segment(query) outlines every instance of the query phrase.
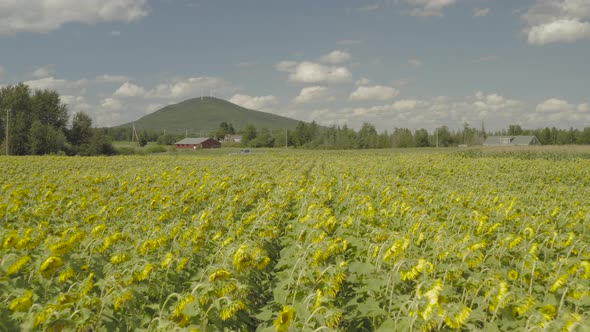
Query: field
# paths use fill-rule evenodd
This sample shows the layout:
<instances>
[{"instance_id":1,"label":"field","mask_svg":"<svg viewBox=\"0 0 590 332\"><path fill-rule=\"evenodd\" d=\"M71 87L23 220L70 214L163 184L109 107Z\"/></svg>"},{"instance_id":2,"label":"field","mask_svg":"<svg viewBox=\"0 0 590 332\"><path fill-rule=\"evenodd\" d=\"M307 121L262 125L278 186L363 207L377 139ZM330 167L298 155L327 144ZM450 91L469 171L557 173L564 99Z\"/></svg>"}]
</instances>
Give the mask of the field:
<instances>
[{"instance_id":1,"label":"field","mask_svg":"<svg viewBox=\"0 0 590 332\"><path fill-rule=\"evenodd\" d=\"M496 150L408 151L322 152L272 150L250 155L192 154L102 157L0 157L0 331L30 330L67 331L185 331L588 331L590 325L590 160L585 152L535 150L511 152Z\"/></svg>"}]
</instances>

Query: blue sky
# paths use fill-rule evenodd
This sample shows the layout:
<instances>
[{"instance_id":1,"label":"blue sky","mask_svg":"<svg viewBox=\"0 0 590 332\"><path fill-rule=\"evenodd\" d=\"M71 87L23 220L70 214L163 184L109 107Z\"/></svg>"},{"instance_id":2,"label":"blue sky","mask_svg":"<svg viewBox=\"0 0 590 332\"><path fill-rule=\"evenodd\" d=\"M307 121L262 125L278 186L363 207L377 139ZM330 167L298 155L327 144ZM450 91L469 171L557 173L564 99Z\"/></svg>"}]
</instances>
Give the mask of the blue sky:
<instances>
[{"instance_id":1,"label":"blue sky","mask_svg":"<svg viewBox=\"0 0 590 332\"><path fill-rule=\"evenodd\" d=\"M527 128L550 126L583 128L590 123L590 0L314 0L285 1L281 0L30 0L14 1L0 0L0 86L25 82L33 88L58 90L71 112L83 111L91 115L98 126L109 126L131 121L167 105L205 94L226 99L246 107L323 124L346 124L357 129L365 122L371 122L380 130L391 130L396 127L431 129L442 124L456 129L466 122L477 128L484 122L487 129L500 129L515 123Z\"/></svg>"}]
</instances>

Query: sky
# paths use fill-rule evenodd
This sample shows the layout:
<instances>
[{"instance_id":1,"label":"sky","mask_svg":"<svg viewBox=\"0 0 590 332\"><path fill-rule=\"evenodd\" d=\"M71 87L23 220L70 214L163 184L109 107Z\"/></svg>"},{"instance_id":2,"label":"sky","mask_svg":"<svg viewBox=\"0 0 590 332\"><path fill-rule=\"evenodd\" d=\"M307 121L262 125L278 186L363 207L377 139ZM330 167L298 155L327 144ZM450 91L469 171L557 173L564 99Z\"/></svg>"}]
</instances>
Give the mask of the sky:
<instances>
[{"instance_id":1,"label":"sky","mask_svg":"<svg viewBox=\"0 0 590 332\"><path fill-rule=\"evenodd\" d=\"M524 128L559 127L590 128L590 0L199 0L0 0L0 87L24 82L34 89L57 90L72 113L82 111L92 116L95 126L111 126L133 121L165 106L203 95L222 98L248 108L327 125L345 125L357 129L367 122L381 131L397 128L431 129L443 125L459 129L466 123L473 127L497 131L516 123Z\"/></svg>"}]
</instances>

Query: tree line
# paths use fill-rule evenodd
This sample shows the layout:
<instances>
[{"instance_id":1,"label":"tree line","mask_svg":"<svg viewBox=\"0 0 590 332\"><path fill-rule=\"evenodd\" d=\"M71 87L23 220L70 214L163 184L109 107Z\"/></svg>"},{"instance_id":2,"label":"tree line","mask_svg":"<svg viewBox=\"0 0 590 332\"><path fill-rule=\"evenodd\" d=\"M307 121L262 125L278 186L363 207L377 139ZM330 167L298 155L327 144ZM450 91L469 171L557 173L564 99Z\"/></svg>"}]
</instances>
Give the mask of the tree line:
<instances>
[{"instance_id":1,"label":"tree line","mask_svg":"<svg viewBox=\"0 0 590 332\"><path fill-rule=\"evenodd\" d=\"M53 154L76 155L96 155L113 154L114 150L109 137L104 130L93 128L92 119L86 114L82 112L75 113L70 121L67 105L61 103L59 94L55 91L41 90L32 91L27 85L21 84L0 88L0 127L2 131L0 142L0 153L12 155L34 155Z\"/></svg>"},{"instance_id":2,"label":"tree line","mask_svg":"<svg viewBox=\"0 0 590 332\"><path fill-rule=\"evenodd\" d=\"M34 155L53 154L76 155L108 155L116 153L111 141L128 141L135 135L141 147L150 141L163 145L171 145L185 136L166 133L162 131L141 129L134 134L131 128L94 128L91 117L83 112L77 112L70 118L67 106L61 102L59 94L55 91L41 90L32 91L26 84L21 84L0 88L0 153L14 155ZM431 131L424 129L395 128L391 131L378 132L372 123L364 123L358 131L346 126L322 126L314 122L308 123L300 121L294 130L258 128L250 124L238 133L230 122L221 122L218 128L210 132L209 136L221 140L228 135L241 134L243 147L283 147L287 145L298 148L323 149L365 149L390 148L469 146L482 144L488 136L502 136L535 135L543 145L590 144L590 126L582 129L549 127L538 129L524 129L519 125L513 124L502 130L487 133L482 122L481 128L475 128L466 123L459 129L450 129L446 126L441 126Z\"/></svg>"}]
</instances>

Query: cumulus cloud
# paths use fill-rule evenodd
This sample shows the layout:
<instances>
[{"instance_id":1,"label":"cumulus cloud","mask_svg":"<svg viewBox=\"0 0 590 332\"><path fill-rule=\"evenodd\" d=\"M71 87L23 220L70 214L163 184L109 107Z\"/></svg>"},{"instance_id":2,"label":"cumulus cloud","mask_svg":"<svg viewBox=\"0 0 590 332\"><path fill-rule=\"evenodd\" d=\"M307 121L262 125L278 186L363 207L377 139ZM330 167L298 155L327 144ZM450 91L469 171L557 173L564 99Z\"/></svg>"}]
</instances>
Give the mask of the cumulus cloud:
<instances>
[{"instance_id":1,"label":"cumulus cloud","mask_svg":"<svg viewBox=\"0 0 590 332\"><path fill-rule=\"evenodd\" d=\"M456 0L402 0L413 8L407 12L413 16L419 16L423 17L434 16L443 16L442 12L445 8L454 4L458 1Z\"/></svg>"},{"instance_id":2,"label":"cumulus cloud","mask_svg":"<svg viewBox=\"0 0 590 332\"><path fill-rule=\"evenodd\" d=\"M66 93L79 89L87 84L88 80L84 79L73 81L68 80L64 79L59 79L52 76L34 80L30 80L23 83L27 85L34 90L53 90L57 91L61 93Z\"/></svg>"},{"instance_id":3,"label":"cumulus cloud","mask_svg":"<svg viewBox=\"0 0 590 332\"><path fill-rule=\"evenodd\" d=\"M329 66L307 61L298 63L291 61L282 61L275 65L275 69L289 73L289 80L294 82L305 83L342 83L351 81L352 75L348 68L340 66Z\"/></svg>"},{"instance_id":4,"label":"cumulus cloud","mask_svg":"<svg viewBox=\"0 0 590 332\"><path fill-rule=\"evenodd\" d=\"M536 114L529 114L527 118L528 122L537 127L548 126L557 126L561 127L574 126L580 123L588 123L590 120L590 107L588 103L584 103L576 105L566 100L555 98L550 98L538 104L535 109Z\"/></svg>"},{"instance_id":5,"label":"cumulus cloud","mask_svg":"<svg viewBox=\"0 0 590 332\"><path fill-rule=\"evenodd\" d=\"M350 94L349 99L353 101L374 100L387 100L395 98L399 94L399 90L392 87L379 85L373 86L360 86L354 91Z\"/></svg>"},{"instance_id":6,"label":"cumulus cloud","mask_svg":"<svg viewBox=\"0 0 590 332\"><path fill-rule=\"evenodd\" d=\"M129 22L144 18L148 13L147 0L62 0L58 1L50 0L24 0L20 1L4 1L0 3L0 34L6 34L10 35L21 32L45 33L60 28L63 24L75 22L86 24L114 21Z\"/></svg>"},{"instance_id":7,"label":"cumulus cloud","mask_svg":"<svg viewBox=\"0 0 590 332\"><path fill-rule=\"evenodd\" d=\"M38 68L31 73L32 76L36 78L42 78L47 77L53 74L54 72L54 66L52 65L49 65L45 66Z\"/></svg>"},{"instance_id":8,"label":"cumulus cloud","mask_svg":"<svg viewBox=\"0 0 590 332\"><path fill-rule=\"evenodd\" d=\"M284 72L293 72L295 69L297 65L297 62L293 61L283 60L285 61L280 61L279 63L275 64L274 68L279 71Z\"/></svg>"},{"instance_id":9,"label":"cumulus cloud","mask_svg":"<svg viewBox=\"0 0 590 332\"><path fill-rule=\"evenodd\" d=\"M117 111L122 109L123 108L123 104L118 99L110 98L106 98L101 102L101 106L106 109L109 110Z\"/></svg>"},{"instance_id":10,"label":"cumulus cloud","mask_svg":"<svg viewBox=\"0 0 590 332\"><path fill-rule=\"evenodd\" d=\"M521 17L527 24L524 31L527 35L528 43L534 45L542 45L559 42L567 42L571 43L583 39L590 39L590 22L587 21L590 17L590 1L586 0L536 0L532 7Z\"/></svg>"},{"instance_id":11,"label":"cumulus cloud","mask_svg":"<svg viewBox=\"0 0 590 332\"><path fill-rule=\"evenodd\" d=\"M335 50L331 52L322 56L320 59L321 62L329 64L340 64L349 61L352 57L350 53L343 51L339 50Z\"/></svg>"},{"instance_id":12,"label":"cumulus cloud","mask_svg":"<svg viewBox=\"0 0 590 332\"><path fill-rule=\"evenodd\" d=\"M278 97L272 95L262 96L252 96L241 94L236 94L228 100L233 103L249 109L256 110L267 110L276 106L281 102Z\"/></svg>"},{"instance_id":13,"label":"cumulus cloud","mask_svg":"<svg viewBox=\"0 0 590 332\"><path fill-rule=\"evenodd\" d=\"M561 19L550 23L533 26L528 33L528 43L535 45L542 45L557 42L574 42L581 39L590 38L590 23L576 20Z\"/></svg>"},{"instance_id":14,"label":"cumulus cloud","mask_svg":"<svg viewBox=\"0 0 590 332\"><path fill-rule=\"evenodd\" d=\"M102 74L104 75L100 75L95 78L95 81L99 82L110 83L116 83L128 81L130 79L126 76L122 75L118 75Z\"/></svg>"},{"instance_id":15,"label":"cumulus cloud","mask_svg":"<svg viewBox=\"0 0 590 332\"><path fill-rule=\"evenodd\" d=\"M446 96L439 96L424 100L418 99L401 99L393 102L362 107L349 107L333 110L329 113L323 112L317 112L307 113L308 117L303 120L315 120L321 123L336 123L341 124L346 123L353 128L360 128L363 122L373 123L379 130L391 130L397 127L403 127L413 129L425 128L430 130L442 125L446 125L452 128L459 128L466 122L474 126L484 121L487 128L503 129L508 123L519 123L526 124L526 104L521 101L509 98L497 93L490 93L478 92L472 95L461 98L454 98ZM317 117L310 119L312 113Z\"/></svg>"},{"instance_id":16,"label":"cumulus cloud","mask_svg":"<svg viewBox=\"0 0 590 332\"><path fill-rule=\"evenodd\" d=\"M418 59L413 58L408 60L408 64L413 67L418 68L422 66L424 64Z\"/></svg>"},{"instance_id":17,"label":"cumulus cloud","mask_svg":"<svg viewBox=\"0 0 590 332\"><path fill-rule=\"evenodd\" d=\"M478 9L474 10L473 18L474 17L484 17L488 15L489 15L490 11L491 11L490 8L480 8L482 9Z\"/></svg>"},{"instance_id":18,"label":"cumulus cloud","mask_svg":"<svg viewBox=\"0 0 590 332\"><path fill-rule=\"evenodd\" d=\"M310 87L306 87L301 90L298 96L294 98L293 103L307 103L315 101L318 101L327 96L327 88L320 86L312 86Z\"/></svg>"},{"instance_id":19,"label":"cumulus cloud","mask_svg":"<svg viewBox=\"0 0 590 332\"><path fill-rule=\"evenodd\" d=\"M115 92L112 96L119 97L139 97L144 96L146 92L144 88L142 87L129 82L126 82L120 86Z\"/></svg>"},{"instance_id":20,"label":"cumulus cloud","mask_svg":"<svg viewBox=\"0 0 590 332\"><path fill-rule=\"evenodd\" d=\"M200 96L201 94L217 96L221 96L225 94L233 92L236 89L222 79L213 77L190 77L192 78L176 79L170 82L157 85L154 89L150 90L147 94L150 98L161 98L175 100L179 100L183 98L192 98Z\"/></svg>"},{"instance_id":21,"label":"cumulus cloud","mask_svg":"<svg viewBox=\"0 0 590 332\"><path fill-rule=\"evenodd\" d=\"M576 107L568 102L567 101L555 98L550 98L537 105L536 110L537 112L542 113L565 112L573 111Z\"/></svg>"},{"instance_id":22,"label":"cumulus cloud","mask_svg":"<svg viewBox=\"0 0 590 332\"><path fill-rule=\"evenodd\" d=\"M60 99L62 103L67 105L71 115L72 113L83 111L86 112L92 107L88 102L84 96L62 95L61 94Z\"/></svg>"},{"instance_id":23,"label":"cumulus cloud","mask_svg":"<svg viewBox=\"0 0 590 332\"><path fill-rule=\"evenodd\" d=\"M372 82L368 79L364 77L361 78L355 82L355 85L358 86L367 85L371 83Z\"/></svg>"}]
</instances>

